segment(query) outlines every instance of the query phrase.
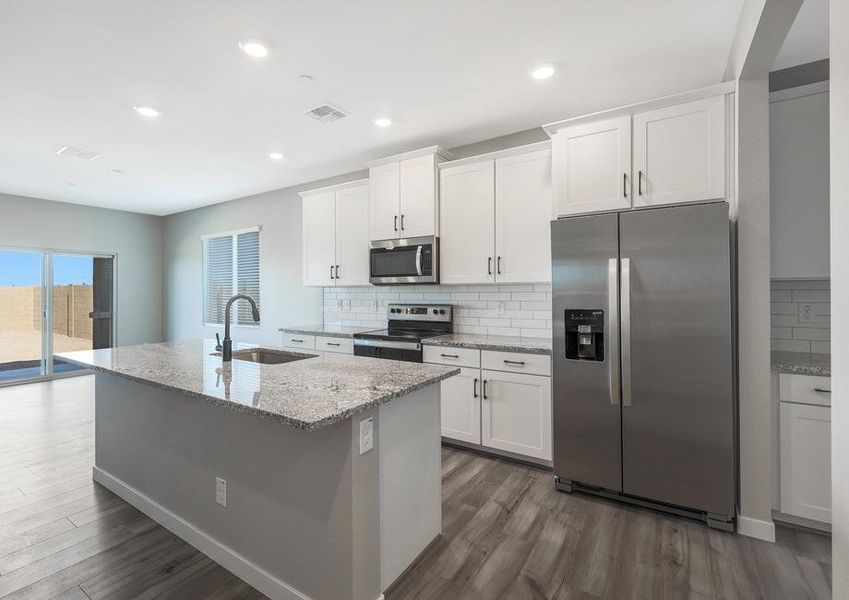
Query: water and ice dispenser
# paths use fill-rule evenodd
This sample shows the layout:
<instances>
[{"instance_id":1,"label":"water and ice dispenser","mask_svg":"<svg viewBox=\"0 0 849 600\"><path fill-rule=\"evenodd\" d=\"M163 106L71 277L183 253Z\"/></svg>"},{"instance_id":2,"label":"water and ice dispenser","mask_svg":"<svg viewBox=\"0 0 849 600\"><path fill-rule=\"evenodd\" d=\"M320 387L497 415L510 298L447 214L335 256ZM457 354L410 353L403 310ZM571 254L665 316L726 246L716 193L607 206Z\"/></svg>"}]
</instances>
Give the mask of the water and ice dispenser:
<instances>
[{"instance_id":1,"label":"water and ice dispenser","mask_svg":"<svg viewBox=\"0 0 849 600\"><path fill-rule=\"evenodd\" d=\"M603 362L605 350L604 345L604 310L597 310L578 309L565 311L565 350L567 359Z\"/></svg>"}]
</instances>

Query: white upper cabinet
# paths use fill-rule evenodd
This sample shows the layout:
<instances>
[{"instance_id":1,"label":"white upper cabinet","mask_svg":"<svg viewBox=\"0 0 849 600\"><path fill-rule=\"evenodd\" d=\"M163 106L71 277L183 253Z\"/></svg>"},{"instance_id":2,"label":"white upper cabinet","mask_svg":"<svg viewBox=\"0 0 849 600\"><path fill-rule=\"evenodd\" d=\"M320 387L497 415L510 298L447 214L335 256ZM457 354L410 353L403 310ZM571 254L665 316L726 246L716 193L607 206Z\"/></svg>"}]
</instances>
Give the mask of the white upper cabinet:
<instances>
[{"instance_id":1,"label":"white upper cabinet","mask_svg":"<svg viewBox=\"0 0 849 600\"><path fill-rule=\"evenodd\" d=\"M558 131L552 138L555 185L557 192L557 215L562 216L591 212L624 209L631 207L631 120L628 116L567 127Z\"/></svg>"},{"instance_id":2,"label":"white upper cabinet","mask_svg":"<svg viewBox=\"0 0 849 600\"><path fill-rule=\"evenodd\" d=\"M435 146L367 163L369 170L369 237L371 241L379 240L438 235L438 208L437 165L451 155L439 146Z\"/></svg>"},{"instance_id":3,"label":"white upper cabinet","mask_svg":"<svg viewBox=\"0 0 849 600\"><path fill-rule=\"evenodd\" d=\"M369 256L368 211L369 187L364 185L339 189L336 193L335 248L336 258L335 281L336 285L352 286L369 285Z\"/></svg>"},{"instance_id":4,"label":"white upper cabinet","mask_svg":"<svg viewBox=\"0 0 849 600\"><path fill-rule=\"evenodd\" d=\"M635 114L633 118L634 138L633 165L635 193L633 197L633 207L651 206L719 199L726 197L726 143L725 96L718 96L688 103Z\"/></svg>"},{"instance_id":5,"label":"white upper cabinet","mask_svg":"<svg viewBox=\"0 0 849 600\"><path fill-rule=\"evenodd\" d=\"M369 188L365 180L302 193L303 211L303 284L308 286L369 285L368 247L368 210Z\"/></svg>"},{"instance_id":6,"label":"white upper cabinet","mask_svg":"<svg viewBox=\"0 0 849 600\"><path fill-rule=\"evenodd\" d=\"M551 280L550 256L550 222L553 217L553 198L551 182L551 152L547 149L495 159L495 183L496 233L495 237L496 277L499 282L547 282Z\"/></svg>"},{"instance_id":7,"label":"white upper cabinet","mask_svg":"<svg viewBox=\"0 0 849 600\"><path fill-rule=\"evenodd\" d=\"M396 161L370 168L369 175L369 205L368 216L370 240L392 239L399 237L400 175L400 164Z\"/></svg>"},{"instance_id":8,"label":"white upper cabinet","mask_svg":"<svg viewBox=\"0 0 849 600\"><path fill-rule=\"evenodd\" d=\"M494 153L488 158L466 159L443 165L440 171L440 228L441 282L446 284L508 282L550 282L550 221L552 217L551 162L548 144L540 144L533 147Z\"/></svg>"},{"instance_id":9,"label":"white upper cabinet","mask_svg":"<svg viewBox=\"0 0 849 600\"><path fill-rule=\"evenodd\" d=\"M830 278L829 245L829 94L827 81L771 93L770 115L771 277L785 279Z\"/></svg>"},{"instance_id":10,"label":"white upper cabinet","mask_svg":"<svg viewBox=\"0 0 849 600\"><path fill-rule=\"evenodd\" d=\"M334 286L335 250L335 216L336 196L335 191L331 190L309 195L303 194L303 285L318 286Z\"/></svg>"},{"instance_id":11,"label":"white upper cabinet","mask_svg":"<svg viewBox=\"0 0 849 600\"><path fill-rule=\"evenodd\" d=\"M495 195L494 162L491 160L443 168L440 172L441 223L440 252L440 281L445 284L468 283L486 283L495 281L495 274L493 260L495 220L494 199Z\"/></svg>"}]
</instances>

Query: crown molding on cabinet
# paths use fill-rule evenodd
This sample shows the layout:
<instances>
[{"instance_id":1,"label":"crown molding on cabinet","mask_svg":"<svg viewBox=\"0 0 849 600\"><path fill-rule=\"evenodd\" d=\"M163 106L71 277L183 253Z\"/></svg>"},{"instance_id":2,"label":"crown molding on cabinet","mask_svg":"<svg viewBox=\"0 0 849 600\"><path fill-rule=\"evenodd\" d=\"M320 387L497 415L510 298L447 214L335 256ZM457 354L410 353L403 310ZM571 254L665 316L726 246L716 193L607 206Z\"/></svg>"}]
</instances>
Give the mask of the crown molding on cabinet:
<instances>
[{"instance_id":1,"label":"crown molding on cabinet","mask_svg":"<svg viewBox=\"0 0 849 600\"><path fill-rule=\"evenodd\" d=\"M456 157L453 153L438 145L435 145L385 157L364 163L366 167L370 168L386 164L433 154L437 155L443 160L450 160Z\"/></svg>"},{"instance_id":2,"label":"crown molding on cabinet","mask_svg":"<svg viewBox=\"0 0 849 600\"><path fill-rule=\"evenodd\" d=\"M460 166L467 164L472 164L487 160L491 160L524 154L540 150L549 150L551 147L551 143L548 139L544 141L518 146L508 148L487 153L470 156L459 159L442 162L437 166L440 170L446 167Z\"/></svg>"}]
</instances>

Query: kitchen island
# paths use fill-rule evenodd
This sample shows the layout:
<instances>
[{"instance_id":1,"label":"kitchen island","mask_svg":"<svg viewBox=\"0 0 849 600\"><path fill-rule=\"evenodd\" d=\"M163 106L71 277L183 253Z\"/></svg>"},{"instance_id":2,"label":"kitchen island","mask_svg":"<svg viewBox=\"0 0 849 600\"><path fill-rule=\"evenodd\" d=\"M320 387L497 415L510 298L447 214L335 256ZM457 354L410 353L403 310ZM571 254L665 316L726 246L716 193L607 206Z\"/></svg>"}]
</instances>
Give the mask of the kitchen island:
<instances>
[{"instance_id":1,"label":"kitchen island","mask_svg":"<svg viewBox=\"0 0 849 600\"><path fill-rule=\"evenodd\" d=\"M211 339L61 354L62 359L94 369L96 376L95 462L93 478L271 598L376 600L441 530L439 382L460 372L454 368L341 355L316 357L307 353L270 350L260 357L243 346L234 348L232 363L223 364ZM251 359L290 361L280 364L251 363Z\"/></svg>"}]
</instances>

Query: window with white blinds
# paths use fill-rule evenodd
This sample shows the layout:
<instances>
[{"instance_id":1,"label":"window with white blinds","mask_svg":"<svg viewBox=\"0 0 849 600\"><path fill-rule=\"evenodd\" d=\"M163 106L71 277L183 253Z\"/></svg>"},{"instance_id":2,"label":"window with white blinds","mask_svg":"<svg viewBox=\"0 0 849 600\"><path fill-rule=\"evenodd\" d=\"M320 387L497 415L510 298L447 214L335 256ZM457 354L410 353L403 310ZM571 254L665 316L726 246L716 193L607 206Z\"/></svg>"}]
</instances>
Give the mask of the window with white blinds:
<instances>
[{"instance_id":1,"label":"window with white blinds","mask_svg":"<svg viewBox=\"0 0 849 600\"><path fill-rule=\"evenodd\" d=\"M259 228L206 236L203 239L203 315L204 323L210 325L220 325L224 323L224 309L229 298L236 293L246 293L252 297L260 308L260 249ZM254 325L249 304L240 300L234 306L231 323L243 325Z\"/></svg>"}]
</instances>

